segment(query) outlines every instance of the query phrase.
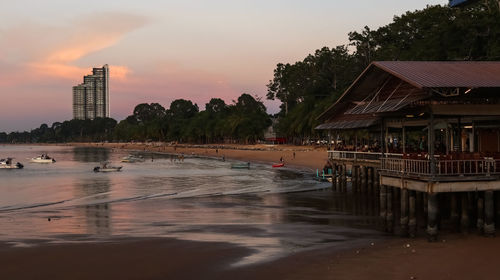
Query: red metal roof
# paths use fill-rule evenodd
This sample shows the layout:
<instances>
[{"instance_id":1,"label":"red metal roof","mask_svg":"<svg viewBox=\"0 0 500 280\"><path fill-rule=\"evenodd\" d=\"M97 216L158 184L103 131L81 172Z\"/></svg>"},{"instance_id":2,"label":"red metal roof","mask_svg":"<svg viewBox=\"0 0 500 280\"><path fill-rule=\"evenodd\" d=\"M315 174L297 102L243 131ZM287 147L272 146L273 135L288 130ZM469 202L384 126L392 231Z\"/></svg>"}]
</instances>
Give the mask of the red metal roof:
<instances>
[{"instance_id":1,"label":"red metal roof","mask_svg":"<svg viewBox=\"0 0 500 280\"><path fill-rule=\"evenodd\" d=\"M500 87L500 61L380 61L371 63L375 66L398 77L419 88L427 88L466 87L470 88L485 87Z\"/></svg>"}]
</instances>

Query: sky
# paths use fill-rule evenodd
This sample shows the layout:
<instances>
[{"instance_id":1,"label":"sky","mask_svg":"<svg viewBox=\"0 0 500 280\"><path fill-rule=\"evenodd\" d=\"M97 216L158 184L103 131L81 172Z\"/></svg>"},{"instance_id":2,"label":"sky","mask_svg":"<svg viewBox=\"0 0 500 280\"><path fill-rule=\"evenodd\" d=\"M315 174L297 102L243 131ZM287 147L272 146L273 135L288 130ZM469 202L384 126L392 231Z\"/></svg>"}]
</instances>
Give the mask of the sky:
<instances>
[{"instance_id":1,"label":"sky","mask_svg":"<svg viewBox=\"0 0 500 280\"><path fill-rule=\"evenodd\" d=\"M131 114L136 104L157 102L168 108L173 100L181 98L191 100L201 108L213 97L223 98L229 104L244 92L261 97L271 114L278 111L279 102L265 100L266 85L273 77L273 71L278 63L295 63L323 46L333 47L348 43L347 34L351 31L360 31L365 25L373 29L390 23L394 16L435 4L447 5L447 0L416 0L412 1L390 0L253 0L249 1L227 0L106 0L84 0L0 0L0 131L23 131L39 127L43 123L50 125L54 122L72 119L72 87L82 82L84 75L91 73L92 67L100 67L105 64L110 64L110 105L111 117L120 120Z\"/></svg>"}]
</instances>

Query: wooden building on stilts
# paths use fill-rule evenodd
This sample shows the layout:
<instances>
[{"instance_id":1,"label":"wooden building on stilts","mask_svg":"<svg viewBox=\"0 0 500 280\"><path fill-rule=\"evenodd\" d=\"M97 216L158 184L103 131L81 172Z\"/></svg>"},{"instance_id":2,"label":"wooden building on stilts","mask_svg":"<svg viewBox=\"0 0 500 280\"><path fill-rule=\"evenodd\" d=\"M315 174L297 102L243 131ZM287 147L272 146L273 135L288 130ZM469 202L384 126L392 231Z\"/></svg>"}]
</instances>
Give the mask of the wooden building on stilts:
<instances>
[{"instance_id":1,"label":"wooden building on stilts","mask_svg":"<svg viewBox=\"0 0 500 280\"><path fill-rule=\"evenodd\" d=\"M440 222L445 216L452 226L466 231L476 226L485 235L493 235L500 220L500 62L477 62L467 61L451 62L384 61L371 63L338 100L319 117L322 124L315 129L328 131L333 147L327 152L336 175L332 183L335 191L347 191L347 177L351 178L353 192L373 192L380 201L379 212L386 229L392 231L394 224L394 207L398 206L400 234L414 236L417 230L417 213L422 212L428 236L432 240L436 238Z\"/></svg>"}]
</instances>

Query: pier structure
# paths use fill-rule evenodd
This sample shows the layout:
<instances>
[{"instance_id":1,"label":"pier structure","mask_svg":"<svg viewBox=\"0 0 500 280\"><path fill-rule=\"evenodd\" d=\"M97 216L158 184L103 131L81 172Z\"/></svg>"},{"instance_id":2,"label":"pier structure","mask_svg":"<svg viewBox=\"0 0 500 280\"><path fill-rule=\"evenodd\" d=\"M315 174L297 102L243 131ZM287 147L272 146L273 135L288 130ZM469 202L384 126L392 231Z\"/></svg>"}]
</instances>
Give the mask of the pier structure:
<instances>
[{"instance_id":1,"label":"pier structure","mask_svg":"<svg viewBox=\"0 0 500 280\"><path fill-rule=\"evenodd\" d=\"M338 100L318 118L323 122L316 129L327 130L333 145L328 154L334 173L331 187L336 191L346 192L349 178L352 192L370 194L372 199L377 201L382 227L389 232L397 232L403 236L415 236L420 228L425 228L430 241L436 239L439 228L446 225L453 230L469 231L474 227L484 235L491 236L495 234L495 225L500 226L500 62L424 62L387 61L371 63Z\"/></svg>"}]
</instances>

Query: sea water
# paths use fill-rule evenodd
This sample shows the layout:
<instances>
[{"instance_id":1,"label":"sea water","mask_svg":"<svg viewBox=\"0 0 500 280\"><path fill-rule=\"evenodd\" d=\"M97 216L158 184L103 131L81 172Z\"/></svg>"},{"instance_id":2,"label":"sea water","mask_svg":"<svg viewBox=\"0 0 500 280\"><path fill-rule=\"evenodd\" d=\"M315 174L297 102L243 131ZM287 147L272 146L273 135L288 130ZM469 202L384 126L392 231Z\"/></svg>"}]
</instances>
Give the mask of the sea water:
<instances>
[{"instance_id":1,"label":"sea water","mask_svg":"<svg viewBox=\"0 0 500 280\"><path fill-rule=\"evenodd\" d=\"M0 147L0 158L11 157L25 165L23 170L0 170L0 241L26 245L33 241L58 242L93 242L125 237L165 237L196 241L227 242L253 249L254 253L237 264L245 264L288 254L295 251L329 245L343 247L380 238L383 234L373 229L376 222L376 205L371 205L369 200L354 199L345 194L335 194L329 188L330 183L314 181L313 174L287 169L273 169L270 165L251 163L250 169L230 169L232 161L223 161L187 155L183 161L172 161L171 155L84 147L7 145ZM94 173L93 168L106 161L123 167L122 172L104 173ZM44 164L30 163L29 158L45 153L56 159L56 163ZM142 156L146 161L134 163L121 163L120 159L130 153Z\"/></svg>"}]
</instances>

